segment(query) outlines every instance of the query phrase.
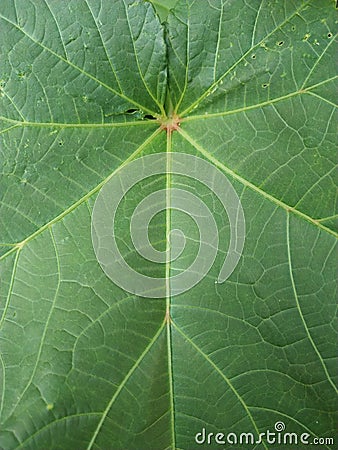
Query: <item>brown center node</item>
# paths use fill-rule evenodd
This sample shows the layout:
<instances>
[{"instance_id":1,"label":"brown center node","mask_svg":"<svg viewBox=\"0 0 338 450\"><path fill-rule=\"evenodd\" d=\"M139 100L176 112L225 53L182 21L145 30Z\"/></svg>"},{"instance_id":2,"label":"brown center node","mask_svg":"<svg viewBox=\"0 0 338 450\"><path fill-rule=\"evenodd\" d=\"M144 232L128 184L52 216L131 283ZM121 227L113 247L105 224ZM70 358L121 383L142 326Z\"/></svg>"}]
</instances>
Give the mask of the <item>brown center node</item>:
<instances>
[{"instance_id":1,"label":"brown center node","mask_svg":"<svg viewBox=\"0 0 338 450\"><path fill-rule=\"evenodd\" d=\"M164 117L159 119L160 124L160 128L163 130L166 130L168 134L170 134L174 131L178 130L180 127L180 118L176 115L174 115L170 117Z\"/></svg>"}]
</instances>

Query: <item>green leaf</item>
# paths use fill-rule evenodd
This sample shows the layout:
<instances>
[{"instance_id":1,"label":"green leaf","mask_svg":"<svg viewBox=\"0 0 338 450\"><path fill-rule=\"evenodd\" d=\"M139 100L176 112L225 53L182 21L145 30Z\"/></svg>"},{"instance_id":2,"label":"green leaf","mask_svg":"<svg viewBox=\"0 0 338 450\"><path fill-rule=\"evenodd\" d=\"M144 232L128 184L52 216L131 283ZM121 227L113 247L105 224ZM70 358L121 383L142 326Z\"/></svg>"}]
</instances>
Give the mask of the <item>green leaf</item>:
<instances>
[{"instance_id":1,"label":"green leaf","mask_svg":"<svg viewBox=\"0 0 338 450\"><path fill-rule=\"evenodd\" d=\"M259 433L276 432L275 423L284 422L286 433L309 434L308 442L287 442L283 448L319 448L314 439L334 437L336 404L335 319L336 306L335 253L337 233L335 203L336 79L335 6L332 0L289 1L176 1L93 0L61 2L49 0L39 2L2 0L0 10L0 449L77 450L232 448L271 449L283 444L264 438L257 443ZM94 203L111 179L137 158L164 152L169 167L176 154L189 154L203 159L228 178L240 199L246 220L245 244L239 263L225 283L216 283L230 244L231 222L219 199L202 183L181 174L166 173L145 179L128 191L118 207L114 232L121 255L135 270L149 277L168 279L167 298L139 297L118 287L105 274L95 256L91 232ZM213 215L220 235L218 254L210 271L196 286L179 295L170 295L170 278L188 270L199 249L199 231L193 218L169 206L150 221L149 239L156 251L168 250L167 234L174 229L183 229L187 245L176 261L161 263L150 262L136 252L129 228L131 216L144 197L164 188L181 188L201 198ZM234 434L252 433L255 442L233 442ZM216 433L222 433L230 439L222 446L215 441ZM320 448L335 449L334 441L320 441Z\"/></svg>"}]
</instances>

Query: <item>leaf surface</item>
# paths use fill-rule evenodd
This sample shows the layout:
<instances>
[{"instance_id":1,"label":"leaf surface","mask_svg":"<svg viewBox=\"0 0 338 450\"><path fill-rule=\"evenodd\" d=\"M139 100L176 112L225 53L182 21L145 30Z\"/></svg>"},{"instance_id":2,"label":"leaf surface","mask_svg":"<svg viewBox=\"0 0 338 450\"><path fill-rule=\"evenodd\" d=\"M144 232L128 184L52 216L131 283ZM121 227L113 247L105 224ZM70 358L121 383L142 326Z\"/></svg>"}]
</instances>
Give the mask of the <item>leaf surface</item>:
<instances>
[{"instance_id":1,"label":"leaf surface","mask_svg":"<svg viewBox=\"0 0 338 450\"><path fill-rule=\"evenodd\" d=\"M333 1L207 1L150 2L126 0L60 2L49 0L39 2L3 0L0 6L0 371L0 449L117 450L121 449L188 450L199 447L194 438L204 427L208 433L252 433L256 438L282 420L289 433L309 433L309 444L296 447L312 449L314 437L334 437L336 402L335 327L336 299L335 269L336 229L334 155L336 138L335 81L335 13ZM161 212L150 222L149 239L156 250L167 249L166 237L172 229L183 229L188 243L181 256L169 264L148 262L134 250L129 228L130 216L143 197L163 188L182 188L201 197L212 212L222 237L213 267L199 284L181 295L159 299L138 297L117 287L103 272L95 256L91 235L91 219L94 203L102 187L127 164L142 156L161 152L191 154L204 159L227 176L242 202L246 223L245 246L239 263L225 283L216 282L229 246L230 222L219 201L199 182L180 175L165 174L144 180L126 194L118 209L115 233L122 256L138 271L152 277L170 277L187 270L198 251L199 234L195 222L180 211ZM276 446L264 438L262 443L237 444L234 448L272 449ZM214 438L205 448L220 448ZM164 133L175 122L176 131ZM328 441L321 448L336 448Z\"/></svg>"}]
</instances>

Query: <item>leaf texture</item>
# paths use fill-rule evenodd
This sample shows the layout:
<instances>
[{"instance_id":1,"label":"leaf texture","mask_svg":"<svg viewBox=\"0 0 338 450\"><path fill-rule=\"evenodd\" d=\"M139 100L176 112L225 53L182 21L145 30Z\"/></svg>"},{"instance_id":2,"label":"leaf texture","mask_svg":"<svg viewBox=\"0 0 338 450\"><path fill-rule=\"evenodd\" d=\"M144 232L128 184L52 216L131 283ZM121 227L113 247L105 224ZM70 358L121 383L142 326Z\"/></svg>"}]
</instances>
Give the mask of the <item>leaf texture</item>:
<instances>
[{"instance_id":1,"label":"leaf texture","mask_svg":"<svg viewBox=\"0 0 338 450\"><path fill-rule=\"evenodd\" d=\"M194 437L205 428L208 433L253 433L255 438L281 420L289 433L308 433L310 445L300 444L296 448L317 448L314 438L335 436L336 401L336 210L335 148L336 138L335 10L333 1L264 1L227 0L152 2L125 0L84 0L61 3L55 0L3 0L0 5L0 446L2 450L92 450L191 450L195 448L222 448L214 441L198 446ZM91 219L94 203L102 187L124 166L138 157L160 152L192 154L206 160L228 177L240 198L246 218L245 247L238 266L223 284L216 283L229 243L230 223L220 204L201 183L176 175L146 179L127 194L118 209L116 231L119 247L125 259L139 271L154 277L168 277L186 270L198 250L199 233L193 220L180 212L161 213L151 222L149 237L156 250L165 250L168 231L184 228L188 243L181 256L170 264L156 264L145 260L136 253L129 232L129 218L143 196L166 187L179 187L201 196L212 212L222 237L214 267L198 285L181 295L159 299L138 297L122 290L107 278L95 257L91 236ZM261 442L239 444L232 448L272 449L277 447L265 439ZM179 117L179 129L166 133L162 130L170 117ZM336 448L328 440L321 448Z\"/></svg>"}]
</instances>

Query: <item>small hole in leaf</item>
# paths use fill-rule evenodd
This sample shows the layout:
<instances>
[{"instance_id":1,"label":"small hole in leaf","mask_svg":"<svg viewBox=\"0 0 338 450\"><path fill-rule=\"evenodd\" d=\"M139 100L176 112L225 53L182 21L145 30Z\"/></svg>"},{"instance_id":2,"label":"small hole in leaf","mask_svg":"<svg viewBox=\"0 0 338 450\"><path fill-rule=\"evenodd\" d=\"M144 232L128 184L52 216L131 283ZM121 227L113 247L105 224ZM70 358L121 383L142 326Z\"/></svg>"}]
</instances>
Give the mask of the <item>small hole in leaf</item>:
<instances>
[{"instance_id":1,"label":"small hole in leaf","mask_svg":"<svg viewBox=\"0 0 338 450\"><path fill-rule=\"evenodd\" d=\"M63 146L64 145L64 141L59 141L58 144L59 146Z\"/></svg>"},{"instance_id":2,"label":"small hole in leaf","mask_svg":"<svg viewBox=\"0 0 338 450\"><path fill-rule=\"evenodd\" d=\"M252 59L256 59L256 55L254 54L250 57L252 57Z\"/></svg>"},{"instance_id":3,"label":"small hole in leaf","mask_svg":"<svg viewBox=\"0 0 338 450\"><path fill-rule=\"evenodd\" d=\"M292 31L295 31L296 30L296 26L293 25L291 28Z\"/></svg>"},{"instance_id":4,"label":"small hole in leaf","mask_svg":"<svg viewBox=\"0 0 338 450\"><path fill-rule=\"evenodd\" d=\"M156 120L156 118L152 115L148 114L144 116L145 119L154 120Z\"/></svg>"},{"instance_id":5,"label":"small hole in leaf","mask_svg":"<svg viewBox=\"0 0 338 450\"><path fill-rule=\"evenodd\" d=\"M270 85L267 83L263 83L262 85L262 89L263 87L264 89L268 87Z\"/></svg>"},{"instance_id":6,"label":"small hole in leaf","mask_svg":"<svg viewBox=\"0 0 338 450\"><path fill-rule=\"evenodd\" d=\"M128 114L132 114L138 111L137 109L129 109L125 112Z\"/></svg>"},{"instance_id":7,"label":"small hole in leaf","mask_svg":"<svg viewBox=\"0 0 338 450\"><path fill-rule=\"evenodd\" d=\"M276 44L279 46L282 46L284 43L284 41L280 41Z\"/></svg>"},{"instance_id":8,"label":"small hole in leaf","mask_svg":"<svg viewBox=\"0 0 338 450\"><path fill-rule=\"evenodd\" d=\"M328 38L331 38L332 37L332 33L330 31L327 35Z\"/></svg>"}]
</instances>

